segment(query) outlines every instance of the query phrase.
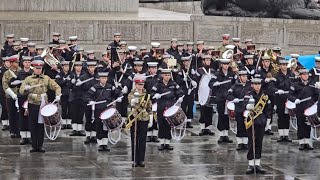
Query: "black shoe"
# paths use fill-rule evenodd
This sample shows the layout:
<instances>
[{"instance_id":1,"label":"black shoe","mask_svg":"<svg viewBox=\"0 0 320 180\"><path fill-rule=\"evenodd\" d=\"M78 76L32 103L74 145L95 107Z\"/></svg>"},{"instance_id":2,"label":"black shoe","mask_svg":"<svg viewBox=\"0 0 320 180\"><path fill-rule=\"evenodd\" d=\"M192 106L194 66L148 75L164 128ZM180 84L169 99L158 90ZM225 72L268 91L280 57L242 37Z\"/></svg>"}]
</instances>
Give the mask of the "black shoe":
<instances>
[{"instance_id":1,"label":"black shoe","mask_svg":"<svg viewBox=\"0 0 320 180\"><path fill-rule=\"evenodd\" d=\"M62 125L61 128L61 130L63 130L67 129L67 125Z\"/></svg>"},{"instance_id":2,"label":"black shoe","mask_svg":"<svg viewBox=\"0 0 320 180\"><path fill-rule=\"evenodd\" d=\"M20 141L20 145L24 145L27 144L27 138L22 138Z\"/></svg>"},{"instance_id":3,"label":"black shoe","mask_svg":"<svg viewBox=\"0 0 320 180\"><path fill-rule=\"evenodd\" d=\"M77 131L77 136L86 136L85 131Z\"/></svg>"},{"instance_id":4,"label":"black shoe","mask_svg":"<svg viewBox=\"0 0 320 180\"><path fill-rule=\"evenodd\" d=\"M268 135L274 135L274 131L273 133L271 129L267 129L269 130L265 131L265 134Z\"/></svg>"},{"instance_id":5,"label":"black shoe","mask_svg":"<svg viewBox=\"0 0 320 180\"><path fill-rule=\"evenodd\" d=\"M138 167L138 163L134 163L133 161L132 166L133 167Z\"/></svg>"},{"instance_id":6,"label":"black shoe","mask_svg":"<svg viewBox=\"0 0 320 180\"><path fill-rule=\"evenodd\" d=\"M246 174L253 174L254 172L254 166L248 166L247 171L246 169Z\"/></svg>"},{"instance_id":7,"label":"black shoe","mask_svg":"<svg viewBox=\"0 0 320 180\"><path fill-rule=\"evenodd\" d=\"M292 141L288 136L284 136L284 142L292 142Z\"/></svg>"},{"instance_id":8,"label":"black shoe","mask_svg":"<svg viewBox=\"0 0 320 180\"><path fill-rule=\"evenodd\" d=\"M110 150L110 149L107 145L103 145L103 147L104 151L105 151L109 152Z\"/></svg>"},{"instance_id":9,"label":"black shoe","mask_svg":"<svg viewBox=\"0 0 320 180\"><path fill-rule=\"evenodd\" d=\"M224 142L224 136L220 136L219 140L218 141L219 144Z\"/></svg>"},{"instance_id":10,"label":"black shoe","mask_svg":"<svg viewBox=\"0 0 320 180\"><path fill-rule=\"evenodd\" d=\"M256 165L255 168L256 168L256 172L259 174L266 174L266 170L264 169L260 166Z\"/></svg>"},{"instance_id":11,"label":"black shoe","mask_svg":"<svg viewBox=\"0 0 320 180\"><path fill-rule=\"evenodd\" d=\"M104 151L104 147L105 146L101 145L98 147L98 151Z\"/></svg>"},{"instance_id":12,"label":"black shoe","mask_svg":"<svg viewBox=\"0 0 320 180\"><path fill-rule=\"evenodd\" d=\"M201 129L201 133L200 131L199 136L203 136L208 134L207 133L206 129Z\"/></svg>"},{"instance_id":13,"label":"black shoe","mask_svg":"<svg viewBox=\"0 0 320 180\"><path fill-rule=\"evenodd\" d=\"M67 124L69 125L66 125L67 130L68 129L72 129L72 125L71 124Z\"/></svg>"},{"instance_id":14,"label":"black shoe","mask_svg":"<svg viewBox=\"0 0 320 180\"><path fill-rule=\"evenodd\" d=\"M238 144L236 150L238 151L243 149L243 145L245 144Z\"/></svg>"},{"instance_id":15,"label":"black shoe","mask_svg":"<svg viewBox=\"0 0 320 180\"><path fill-rule=\"evenodd\" d=\"M228 136L225 136L224 138L224 142L229 143L233 143L233 140L230 140Z\"/></svg>"},{"instance_id":16,"label":"black shoe","mask_svg":"<svg viewBox=\"0 0 320 180\"><path fill-rule=\"evenodd\" d=\"M204 129L206 130L206 134L210 136L214 136L215 134L215 133L208 129Z\"/></svg>"},{"instance_id":17,"label":"black shoe","mask_svg":"<svg viewBox=\"0 0 320 180\"><path fill-rule=\"evenodd\" d=\"M302 150L304 150L305 146L305 144L300 144L299 147L300 152Z\"/></svg>"},{"instance_id":18,"label":"black shoe","mask_svg":"<svg viewBox=\"0 0 320 180\"><path fill-rule=\"evenodd\" d=\"M152 142L152 138L153 139L151 136L147 136L146 141L147 142Z\"/></svg>"},{"instance_id":19,"label":"black shoe","mask_svg":"<svg viewBox=\"0 0 320 180\"><path fill-rule=\"evenodd\" d=\"M3 125L2 130L4 131L9 130L9 126L7 125Z\"/></svg>"},{"instance_id":20,"label":"black shoe","mask_svg":"<svg viewBox=\"0 0 320 180\"><path fill-rule=\"evenodd\" d=\"M87 139L84 141L84 144L90 144L90 137L89 136L85 138Z\"/></svg>"},{"instance_id":21,"label":"black shoe","mask_svg":"<svg viewBox=\"0 0 320 180\"><path fill-rule=\"evenodd\" d=\"M305 149L308 150L313 150L315 149L308 144L305 144Z\"/></svg>"},{"instance_id":22,"label":"black shoe","mask_svg":"<svg viewBox=\"0 0 320 180\"><path fill-rule=\"evenodd\" d=\"M279 142L284 142L285 141L284 136L280 136L278 140L276 141Z\"/></svg>"},{"instance_id":23,"label":"black shoe","mask_svg":"<svg viewBox=\"0 0 320 180\"><path fill-rule=\"evenodd\" d=\"M17 138L17 135L13 133L11 133L10 136L12 138Z\"/></svg>"},{"instance_id":24,"label":"black shoe","mask_svg":"<svg viewBox=\"0 0 320 180\"><path fill-rule=\"evenodd\" d=\"M245 150L249 149L248 148L248 144L243 144L242 148Z\"/></svg>"},{"instance_id":25,"label":"black shoe","mask_svg":"<svg viewBox=\"0 0 320 180\"><path fill-rule=\"evenodd\" d=\"M164 147L166 150L173 150L174 149L173 146L169 145L170 144L165 144Z\"/></svg>"},{"instance_id":26,"label":"black shoe","mask_svg":"<svg viewBox=\"0 0 320 180\"><path fill-rule=\"evenodd\" d=\"M73 130L70 135L71 136L77 136L78 134L79 133L75 130Z\"/></svg>"},{"instance_id":27,"label":"black shoe","mask_svg":"<svg viewBox=\"0 0 320 180\"><path fill-rule=\"evenodd\" d=\"M164 144L161 144L158 149L160 150L158 151L161 151L165 149Z\"/></svg>"},{"instance_id":28,"label":"black shoe","mask_svg":"<svg viewBox=\"0 0 320 180\"><path fill-rule=\"evenodd\" d=\"M37 152L37 149L33 148L29 151L30 153Z\"/></svg>"},{"instance_id":29,"label":"black shoe","mask_svg":"<svg viewBox=\"0 0 320 180\"><path fill-rule=\"evenodd\" d=\"M145 167L145 163L142 161L143 162L139 162L138 165L140 167Z\"/></svg>"},{"instance_id":30,"label":"black shoe","mask_svg":"<svg viewBox=\"0 0 320 180\"><path fill-rule=\"evenodd\" d=\"M38 152L43 153L45 153L45 150L43 148L39 148L38 151Z\"/></svg>"},{"instance_id":31,"label":"black shoe","mask_svg":"<svg viewBox=\"0 0 320 180\"><path fill-rule=\"evenodd\" d=\"M187 122L186 127L187 128L193 128L193 125L192 127L191 122Z\"/></svg>"},{"instance_id":32,"label":"black shoe","mask_svg":"<svg viewBox=\"0 0 320 180\"><path fill-rule=\"evenodd\" d=\"M157 136L153 136L152 138L152 142L160 142Z\"/></svg>"},{"instance_id":33,"label":"black shoe","mask_svg":"<svg viewBox=\"0 0 320 180\"><path fill-rule=\"evenodd\" d=\"M91 137L90 140L90 142L94 144L97 143L97 138L95 137Z\"/></svg>"}]
</instances>

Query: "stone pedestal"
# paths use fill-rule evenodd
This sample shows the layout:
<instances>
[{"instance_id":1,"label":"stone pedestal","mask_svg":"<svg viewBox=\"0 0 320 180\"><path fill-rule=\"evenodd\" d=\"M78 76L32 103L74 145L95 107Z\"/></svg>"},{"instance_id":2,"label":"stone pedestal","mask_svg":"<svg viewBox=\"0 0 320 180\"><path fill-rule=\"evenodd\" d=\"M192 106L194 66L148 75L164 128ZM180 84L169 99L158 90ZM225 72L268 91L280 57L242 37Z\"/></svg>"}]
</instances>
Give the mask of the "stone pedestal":
<instances>
[{"instance_id":1,"label":"stone pedestal","mask_svg":"<svg viewBox=\"0 0 320 180\"><path fill-rule=\"evenodd\" d=\"M8 11L41 12L137 12L139 5L139 0L0 0L0 11Z\"/></svg>"}]
</instances>

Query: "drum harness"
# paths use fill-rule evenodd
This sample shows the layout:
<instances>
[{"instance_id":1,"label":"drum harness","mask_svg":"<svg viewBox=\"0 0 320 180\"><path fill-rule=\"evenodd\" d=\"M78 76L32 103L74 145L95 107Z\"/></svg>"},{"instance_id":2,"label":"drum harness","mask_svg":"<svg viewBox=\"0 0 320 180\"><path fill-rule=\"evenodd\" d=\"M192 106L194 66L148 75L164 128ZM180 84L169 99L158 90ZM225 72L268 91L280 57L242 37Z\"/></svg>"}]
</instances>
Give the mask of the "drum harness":
<instances>
[{"instance_id":1,"label":"drum harness","mask_svg":"<svg viewBox=\"0 0 320 180\"><path fill-rule=\"evenodd\" d=\"M137 119L141 117L144 112L145 112L150 99L150 94L145 93L145 94L141 99L140 97L140 102L136 108L135 106L128 116L128 122L126 126L127 129L129 129ZM137 115L135 116L132 114L137 113Z\"/></svg>"}]
</instances>

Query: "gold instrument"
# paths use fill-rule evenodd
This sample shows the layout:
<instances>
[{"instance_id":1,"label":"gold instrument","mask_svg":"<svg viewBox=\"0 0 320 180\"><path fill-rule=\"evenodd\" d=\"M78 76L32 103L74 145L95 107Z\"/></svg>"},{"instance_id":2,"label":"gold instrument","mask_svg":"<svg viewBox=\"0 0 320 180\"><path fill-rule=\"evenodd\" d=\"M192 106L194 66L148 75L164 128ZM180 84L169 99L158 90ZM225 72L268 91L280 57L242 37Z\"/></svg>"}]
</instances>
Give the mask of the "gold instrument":
<instances>
[{"instance_id":1,"label":"gold instrument","mask_svg":"<svg viewBox=\"0 0 320 180\"><path fill-rule=\"evenodd\" d=\"M224 52L223 51L222 58L225 59L232 59L233 58L234 50L235 46L233 45L229 45L225 46L227 50Z\"/></svg>"},{"instance_id":2,"label":"gold instrument","mask_svg":"<svg viewBox=\"0 0 320 180\"><path fill-rule=\"evenodd\" d=\"M214 59L219 59L220 55L220 51L218 50L213 50L211 54Z\"/></svg>"},{"instance_id":3,"label":"gold instrument","mask_svg":"<svg viewBox=\"0 0 320 180\"><path fill-rule=\"evenodd\" d=\"M162 58L162 54L163 55L165 51L164 48L156 48L155 52L156 50L156 57L158 60Z\"/></svg>"},{"instance_id":4,"label":"gold instrument","mask_svg":"<svg viewBox=\"0 0 320 180\"><path fill-rule=\"evenodd\" d=\"M273 49L269 49L265 51L265 55L269 56L271 60L271 66L273 67L272 74L274 77L275 75L275 74L279 72L280 66L279 68L279 63L277 61L277 56L275 56L272 50Z\"/></svg>"},{"instance_id":5,"label":"gold instrument","mask_svg":"<svg viewBox=\"0 0 320 180\"><path fill-rule=\"evenodd\" d=\"M50 48L48 47L42 52L41 57L42 58L44 58L44 62L48 64L50 67L55 66L56 66L61 63L60 62L57 58L55 58L53 54L50 53Z\"/></svg>"},{"instance_id":6,"label":"gold instrument","mask_svg":"<svg viewBox=\"0 0 320 180\"><path fill-rule=\"evenodd\" d=\"M297 54L291 54L291 56L290 54L291 58L288 63L287 68L294 69L296 69L298 66L298 57L301 55Z\"/></svg>"},{"instance_id":7,"label":"gold instrument","mask_svg":"<svg viewBox=\"0 0 320 180\"><path fill-rule=\"evenodd\" d=\"M150 94L146 94L143 96L139 97L139 94L134 94L134 98L138 98L139 100L139 101L138 105L135 106L129 114L128 117L128 122L125 126L126 129L130 129L133 124L137 119L141 117L148 105L150 98ZM134 114L138 114L136 116L132 115Z\"/></svg>"},{"instance_id":8,"label":"gold instrument","mask_svg":"<svg viewBox=\"0 0 320 180\"><path fill-rule=\"evenodd\" d=\"M249 129L253 124L255 119L263 112L264 108L267 103L269 99L268 95L262 94L262 95L259 100L257 104L255 105L253 110L249 111L249 113L247 117L245 119L245 125L246 129Z\"/></svg>"}]
</instances>

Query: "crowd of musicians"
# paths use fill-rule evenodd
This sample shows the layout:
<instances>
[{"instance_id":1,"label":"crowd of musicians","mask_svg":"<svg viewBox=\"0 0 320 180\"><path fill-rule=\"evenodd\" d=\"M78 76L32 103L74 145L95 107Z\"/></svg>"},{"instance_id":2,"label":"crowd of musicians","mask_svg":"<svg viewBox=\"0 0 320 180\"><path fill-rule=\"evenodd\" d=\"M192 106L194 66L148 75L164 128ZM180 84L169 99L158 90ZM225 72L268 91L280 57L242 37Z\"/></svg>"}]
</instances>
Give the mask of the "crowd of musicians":
<instances>
[{"instance_id":1,"label":"crowd of musicians","mask_svg":"<svg viewBox=\"0 0 320 180\"><path fill-rule=\"evenodd\" d=\"M84 136L84 144L98 143L98 151L110 151L108 144L109 139L105 125L101 119L101 114L110 107L116 109L123 122L127 122L122 126L130 128L132 144L133 166L144 166L146 142L158 142L160 151L175 149L170 142L172 138L172 126L163 115L166 110L172 106L178 104L186 115L186 128L193 128L192 124L199 120L201 129L198 136L211 136L215 134L212 130L213 114L218 113L217 127L220 137L217 143L233 143L229 135L230 125L230 114L228 114L227 101L235 104L234 117L236 124L236 134L237 150L248 150L247 157L249 164L246 174L251 174L255 171L262 174L266 172L260 165L262 145L264 135L273 135L271 128L274 113L278 115L277 123L279 135L277 142L282 143L289 143L293 141L289 138L290 118L286 104L288 100L296 104L297 132L299 143L299 150L313 150L312 141L310 137L311 126L307 122L304 112L318 101L318 94L320 70L320 58L314 58L316 66L310 70L304 69L297 61L293 62L285 60L281 55L281 48L275 47L268 49L257 49L251 39L231 38L229 34L222 35L222 43L220 47L206 46L204 41L183 43L175 39L171 39L171 45L167 50L156 42L152 42L150 50L145 47L128 46L126 42L121 39L121 33L114 33L114 41L107 46L101 57L96 57L93 50L84 51L76 36L69 37L68 41L60 39L60 33L53 33L52 41L47 46L38 46L27 38L22 38L18 41L14 34L6 34L6 41L1 51L1 89L0 100L2 109L1 116L3 131L9 130L11 138L21 138L20 145L31 144L32 148L29 152L43 152L44 127L40 112L43 103L59 103L61 107L62 129L72 129L70 136ZM199 101L201 92L199 85L204 78L208 78L206 85L210 90L208 101L200 105L200 120L194 119L194 107ZM157 103L157 109L153 109L153 103Z\"/></svg>"}]
</instances>

